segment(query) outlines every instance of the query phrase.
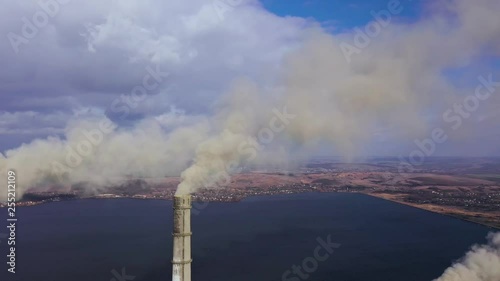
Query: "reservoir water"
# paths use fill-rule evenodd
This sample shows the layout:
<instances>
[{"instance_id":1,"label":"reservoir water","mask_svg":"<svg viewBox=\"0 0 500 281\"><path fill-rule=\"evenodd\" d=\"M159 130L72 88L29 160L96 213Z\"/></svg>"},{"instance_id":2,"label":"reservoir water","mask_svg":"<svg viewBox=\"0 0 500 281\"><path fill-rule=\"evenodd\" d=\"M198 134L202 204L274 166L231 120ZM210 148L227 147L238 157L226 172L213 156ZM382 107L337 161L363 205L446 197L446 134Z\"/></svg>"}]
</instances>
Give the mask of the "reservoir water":
<instances>
[{"instance_id":1,"label":"reservoir water","mask_svg":"<svg viewBox=\"0 0 500 281\"><path fill-rule=\"evenodd\" d=\"M459 258L475 243L485 243L489 228L360 194L330 194L308 193L302 194L250 198L238 203L211 203L192 217L193 239L193 281L270 281L274 280L347 281L428 281L437 277L455 260ZM108 199L90 199L50 203L31 207L17 208L17 259L15 280L24 281L161 281L170 280L172 245L172 202L156 200ZM301 277L293 272L293 265L301 266L307 257L313 257L320 239L327 240L329 235L332 242L340 244L324 261L319 261L314 271ZM14 280L6 270L7 243L4 239L0 244L2 269L0 280ZM283 275L288 269L290 273L283 279ZM7 209L1 209L3 218Z\"/></svg>"}]
</instances>

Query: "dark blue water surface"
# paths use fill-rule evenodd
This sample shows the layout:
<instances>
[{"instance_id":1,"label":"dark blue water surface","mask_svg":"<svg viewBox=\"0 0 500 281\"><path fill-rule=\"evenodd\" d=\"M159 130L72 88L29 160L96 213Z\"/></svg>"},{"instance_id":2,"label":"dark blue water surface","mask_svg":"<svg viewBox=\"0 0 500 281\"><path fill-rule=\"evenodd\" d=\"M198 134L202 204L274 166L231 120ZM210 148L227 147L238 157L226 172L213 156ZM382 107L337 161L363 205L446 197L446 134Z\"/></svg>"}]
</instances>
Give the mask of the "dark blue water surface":
<instances>
[{"instance_id":1,"label":"dark blue water surface","mask_svg":"<svg viewBox=\"0 0 500 281\"><path fill-rule=\"evenodd\" d=\"M359 194L326 194L312 193L306 194L250 198L238 203L212 203L192 217L193 239L193 281L237 281L306 280L292 273L283 280L282 275L294 265L301 265L306 258L313 257L318 237L326 240L329 234L332 241L341 244L325 261L318 263L315 271L308 273L307 281L427 281L438 277L452 261L459 258L475 243L484 243L489 228ZM171 201L149 200L111 199L107 200L84 200L60 202L18 209L16 279L6 273L5 257L7 253L5 240L0 243L2 267L1 280L35 281L102 281L143 280L171 280L172 206ZM114 278L113 270L121 273L123 268L129 279Z\"/></svg>"}]
</instances>

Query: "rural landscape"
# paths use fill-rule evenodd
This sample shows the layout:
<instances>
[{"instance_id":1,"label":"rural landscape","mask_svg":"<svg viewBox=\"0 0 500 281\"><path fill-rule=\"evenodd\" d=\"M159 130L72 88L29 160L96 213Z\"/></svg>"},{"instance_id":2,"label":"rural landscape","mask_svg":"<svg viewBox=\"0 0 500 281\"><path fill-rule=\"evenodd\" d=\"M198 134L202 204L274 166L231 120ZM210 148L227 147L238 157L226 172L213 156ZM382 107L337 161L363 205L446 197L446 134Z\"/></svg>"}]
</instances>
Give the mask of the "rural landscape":
<instances>
[{"instance_id":1,"label":"rural landscape","mask_svg":"<svg viewBox=\"0 0 500 281\"><path fill-rule=\"evenodd\" d=\"M278 169L259 169L243 171L232 176L229 184L218 189L204 189L192 195L195 201L204 202L235 202L250 196L301 193L306 192L349 192L360 193L396 202L500 229L500 165L500 159L496 158L432 158L425 164L413 167L411 172L398 173L405 168L397 158L374 158L362 163L342 163L330 158L317 159L291 171L285 171ZM124 180L122 185L99 188L91 188L84 182L70 186L54 186L38 187L32 191L27 191L19 205L26 206L55 201L83 198L126 198L149 199L166 199L171 200L180 181L179 177L149 179L136 179L132 178Z\"/></svg>"}]
</instances>

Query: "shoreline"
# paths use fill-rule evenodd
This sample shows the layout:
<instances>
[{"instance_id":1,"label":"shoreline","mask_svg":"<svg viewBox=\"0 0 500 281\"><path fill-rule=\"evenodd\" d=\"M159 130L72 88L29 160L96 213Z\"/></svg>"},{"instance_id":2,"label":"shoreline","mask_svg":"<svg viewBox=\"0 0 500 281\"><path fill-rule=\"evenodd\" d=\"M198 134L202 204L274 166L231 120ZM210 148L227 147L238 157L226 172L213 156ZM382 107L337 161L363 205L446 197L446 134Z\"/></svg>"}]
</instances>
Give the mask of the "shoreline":
<instances>
[{"instance_id":1,"label":"shoreline","mask_svg":"<svg viewBox=\"0 0 500 281\"><path fill-rule=\"evenodd\" d=\"M462 221L471 223L487 227L497 231L500 231L500 226L493 225L477 221L449 213L445 213L436 211L429 209L426 208L417 204L413 204L406 202L393 199L381 196L377 196L377 194L369 193L361 193L371 197L376 198L403 205L421 210L435 214L443 215L449 217L461 220ZM433 206L439 207L439 205L435 205Z\"/></svg>"}]
</instances>

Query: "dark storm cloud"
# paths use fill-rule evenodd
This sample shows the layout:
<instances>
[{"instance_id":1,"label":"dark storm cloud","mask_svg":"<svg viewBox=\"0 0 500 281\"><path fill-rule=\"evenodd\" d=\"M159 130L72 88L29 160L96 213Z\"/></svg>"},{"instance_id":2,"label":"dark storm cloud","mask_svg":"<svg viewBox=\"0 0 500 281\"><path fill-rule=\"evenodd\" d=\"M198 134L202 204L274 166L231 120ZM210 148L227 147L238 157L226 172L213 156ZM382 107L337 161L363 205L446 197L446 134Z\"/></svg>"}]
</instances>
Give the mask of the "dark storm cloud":
<instances>
[{"instance_id":1,"label":"dark storm cloud","mask_svg":"<svg viewBox=\"0 0 500 281\"><path fill-rule=\"evenodd\" d=\"M154 106L150 113L162 114L173 104L195 114L209 112L213 101L225 91L229 82L238 75L251 75L263 80L270 76L268 69L276 66L283 55L290 47L289 41L298 41L303 21L298 19L282 19L263 12L255 2L249 1L240 7L225 11L225 16L221 18L212 3L203 1L161 1L153 0L139 3L134 1L75 1L43 0L31 2L10 1L5 3L0 14L0 32L7 40L0 41L0 59L7 67L0 69L0 93L2 101L0 111L14 112L31 110L47 114L54 110L69 111L80 106L101 108L104 112L116 97L129 93L135 86L140 85L147 72L145 68L158 66L163 71L175 73L176 79L154 90L157 96L150 101ZM48 14L47 24L35 25L35 15ZM30 24L34 25L36 30L31 39L23 35L30 30ZM149 115L145 110L137 109L136 117ZM240 8L238 22L230 14ZM20 37L27 41L18 41ZM270 53L268 49L276 50Z\"/></svg>"}]
</instances>

